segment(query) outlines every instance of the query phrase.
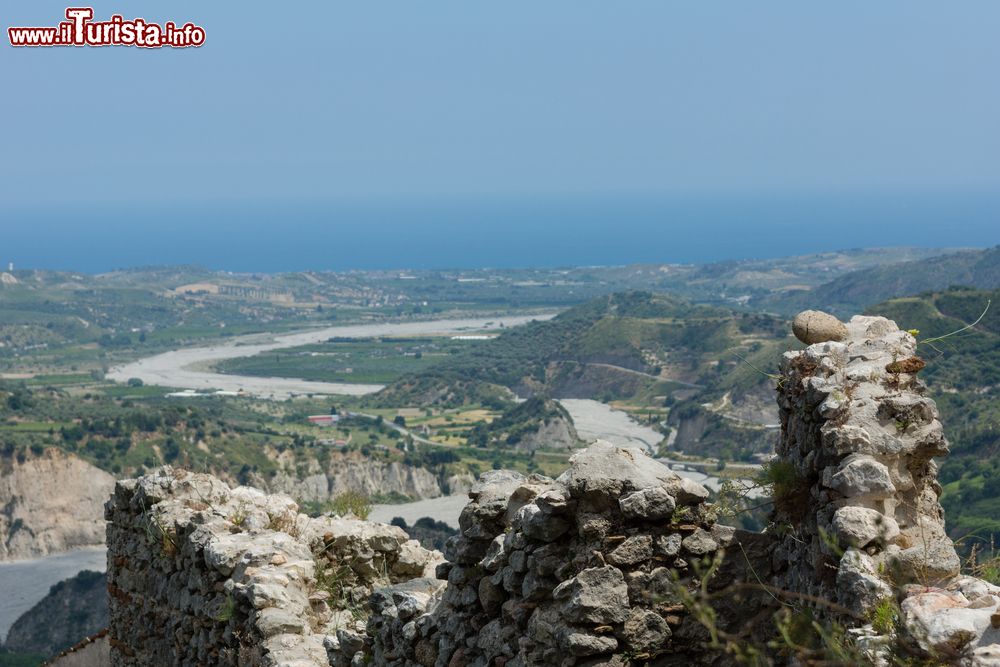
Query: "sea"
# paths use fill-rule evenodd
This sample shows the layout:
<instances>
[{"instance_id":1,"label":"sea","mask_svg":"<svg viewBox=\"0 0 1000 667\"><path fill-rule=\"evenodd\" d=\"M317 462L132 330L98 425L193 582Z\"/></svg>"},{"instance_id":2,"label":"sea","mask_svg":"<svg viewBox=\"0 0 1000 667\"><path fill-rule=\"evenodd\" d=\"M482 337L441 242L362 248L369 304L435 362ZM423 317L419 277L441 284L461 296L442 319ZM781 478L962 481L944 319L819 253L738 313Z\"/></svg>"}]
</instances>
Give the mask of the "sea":
<instances>
[{"instance_id":1,"label":"sea","mask_svg":"<svg viewBox=\"0 0 1000 667\"><path fill-rule=\"evenodd\" d=\"M556 267L645 263L704 263L738 259L761 259L854 248L907 245L929 247L987 247L1000 243L1000 193L952 194L884 194L636 196L579 195L523 197L386 198L362 200L167 203L136 202L63 204L49 203L29 210L0 205L0 269L13 261L16 268L51 268L95 273L136 266L191 264L239 272L334 270Z\"/></svg>"}]
</instances>

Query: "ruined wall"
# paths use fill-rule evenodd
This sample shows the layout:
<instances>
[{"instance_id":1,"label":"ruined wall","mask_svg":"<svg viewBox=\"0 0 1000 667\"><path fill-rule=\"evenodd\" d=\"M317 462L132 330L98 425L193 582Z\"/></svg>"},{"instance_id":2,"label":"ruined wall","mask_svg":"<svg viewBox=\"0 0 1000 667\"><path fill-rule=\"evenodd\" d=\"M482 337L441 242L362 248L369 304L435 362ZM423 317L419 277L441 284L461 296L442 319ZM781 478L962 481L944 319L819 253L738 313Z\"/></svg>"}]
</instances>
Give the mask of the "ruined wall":
<instances>
[{"instance_id":1,"label":"ruined wall","mask_svg":"<svg viewBox=\"0 0 1000 667\"><path fill-rule=\"evenodd\" d=\"M823 314L807 311L796 320L827 321L828 339L784 355L778 398L782 428L774 467L776 510L772 530L784 537L775 552L776 586L824 600L819 610L844 607L860 626L881 601L899 602L910 639L950 664L1000 665L1000 615L1000 588L960 574L961 562L945 530L935 458L949 453L936 406L918 375L926 362L918 356L915 338L886 318L857 316L844 325ZM807 343L811 335L796 331Z\"/></svg>"},{"instance_id":2,"label":"ruined wall","mask_svg":"<svg viewBox=\"0 0 1000 667\"><path fill-rule=\"evenodd\" d=\"M898 586L913 583L936 586L958 575L961 563L945 530L934 458L949 452L936 407L916 373L924 365L916 356L915 338L882 317L856 317L848 324L846 340L820 343L785 355L779 397L782 436L777 449L778 460L787 467L776 474L783 476L777 491L777 522L788 529L777 557L787 563L786 575L778 581L782 586L857 608L891 594L889 581Z\"/></svg>"},{"instance_id":3,"label":"ruined wall","mask_svg":"<svg viewBox=\"0 0 1000 667\"><path fill-rule=\"evenodd\" d=\"M948 448L936 408L915 372L924 365L915 359L916 340L882 317L856 317L848 324L846 340L820 343L785 355L778 401L781 411L782 436L777 449L778 459L787 465L778 492L776 522L788 529L777 557L787 563L786 573L778 582L785 587L843 603L854 609L892 594L888 583L937 585L958 575L961 563L944 530L944 514L937 499L941 492L933 457L947 454Z\"/></svg>"},{"instance_id":4,"label":"ruined wall","mask_svg":"<svg viewBox=\"0 0 1000 667\"><path fill-rule=\"evenodd\" d=\"M573 456L570 469L556 480L501 471L484 474L461 517L461 534L452 539L446 553L449 561L437 568L440 581L422 580L380 591L372 599L367 635L353 639L363 655L379 665L515 665L637 664L667 658L693 664L712 664L717 656L703 650L707 635L676 595L676 584L698 587L705 566L719 550L743 541L764 577L768 574L768 537L743 534L715 523L706 488L680 477L638 449L599 443ZM743 623L757 602L748 594L738 614L719 623ZM713 579L730 585L749 575L742 558L741 567ZM352 656L344 654L333 664L347 666Z\"/></svg>"},{"instance_id":5,"label":"ruined wall","mask_svg":"<svg viewBox=\"0 0 1000 667\"><path fill-rule=\"evenodd\" d=\"M111 623L108 635L112 665L210 664L215 665L314 665L328 662L324 641L339 629L356 625L360 607L375 588L431 573L441 555L424 549L398 528L346 518L322 517L314 520L300 514L292 499L243 487L231 489L215 477L166 468L136 480L120 481L107 505L108 581Z\"/></svg>"}]
</instances>

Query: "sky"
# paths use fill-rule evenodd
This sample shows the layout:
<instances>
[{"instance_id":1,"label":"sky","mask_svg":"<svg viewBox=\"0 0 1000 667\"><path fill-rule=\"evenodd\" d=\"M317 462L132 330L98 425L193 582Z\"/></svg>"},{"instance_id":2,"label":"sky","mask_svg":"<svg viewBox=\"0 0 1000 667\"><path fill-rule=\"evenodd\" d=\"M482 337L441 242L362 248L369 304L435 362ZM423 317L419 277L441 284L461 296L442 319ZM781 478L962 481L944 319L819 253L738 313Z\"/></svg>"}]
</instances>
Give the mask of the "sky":
<instances>
[{"instance_id":1,"label":"sky","mask_svg":"<svg viewBox=\"0 0 1000 667\"><path fill-rule=\"evenodd\" d=\"M988 0L948 3L907 0L824 3L546 0L475 3L459 0L265 3L255 2L99 2L93 4L98 20L114 14L205 26L208 41L199 49L74 48L20 49L0 44L0 118L3 128L0 168L0 255L6 227L8 252L47 261L30 243L77 223L104 234L125 219L135 226L181 208L187 225L213 225L213 218L197 211L273 209L331 211L369 203L401 209L424 202L512 202L562 198L576 201L649 199L719 201L814 196L843 199L935 197L988 202L975 213L979 232L943 245L985 245L996 241L982 222L1000 212L1000 85L1000 3ZM67 5L49 0L6 2L0 14L2 25L56 26ZM34 227L37 235L10 232L17 225ZM117 254L101 261L125 263Z\"/></svg>"}]
</instances>

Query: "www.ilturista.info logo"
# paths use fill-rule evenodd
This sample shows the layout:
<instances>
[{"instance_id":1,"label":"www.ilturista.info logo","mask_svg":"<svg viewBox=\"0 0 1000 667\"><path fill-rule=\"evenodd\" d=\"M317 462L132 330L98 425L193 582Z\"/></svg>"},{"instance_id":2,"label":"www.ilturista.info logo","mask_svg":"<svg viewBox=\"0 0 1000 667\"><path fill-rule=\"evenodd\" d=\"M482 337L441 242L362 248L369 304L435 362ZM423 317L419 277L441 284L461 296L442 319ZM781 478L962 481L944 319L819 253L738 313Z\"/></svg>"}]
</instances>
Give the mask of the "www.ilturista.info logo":
<instances>
[{"instance_id":1,"label":"www.ilturista.info logo","mask_svg":"<svg viewBox=\"0 0 1000 667\"><path fill-rule=\"evenodd\" d=\"M205 29L190 22L180 26L171 21L161 25L147 22L141 18L126 20L120 15L113 15L109 21L93 22L94 10L89 7L67 8L65 14L67 21L60 22L57 27L9 27L8 32L10 44L15 47L94 46L132 46L146 48L174 48L201 47L207 38Z\"/></svg>"}]
</instances>

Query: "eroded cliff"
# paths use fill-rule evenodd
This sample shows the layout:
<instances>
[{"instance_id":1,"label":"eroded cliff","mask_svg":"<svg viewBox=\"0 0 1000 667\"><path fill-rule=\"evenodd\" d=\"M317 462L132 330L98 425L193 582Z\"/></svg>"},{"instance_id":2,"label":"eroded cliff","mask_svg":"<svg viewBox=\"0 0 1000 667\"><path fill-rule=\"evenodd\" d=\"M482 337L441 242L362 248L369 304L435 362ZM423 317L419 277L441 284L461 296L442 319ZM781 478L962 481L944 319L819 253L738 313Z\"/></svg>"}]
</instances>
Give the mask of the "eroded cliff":
<instances>
[{"instance_id":1,"label":"eroded cliff","mask_svg":"<svg viewBox=\"0 0 1000 667\"><path fill-rule=\"evenodd\" d=\"M55 449L49 449L40 455L28 455L25 459L9 458L0 463L0 560L27 559L69 550L79 547L104 544L105 524L101 518L103 505L114 486L114 479L110 474L95 467L83 460Z\"/></svg>"}]
</instances>

